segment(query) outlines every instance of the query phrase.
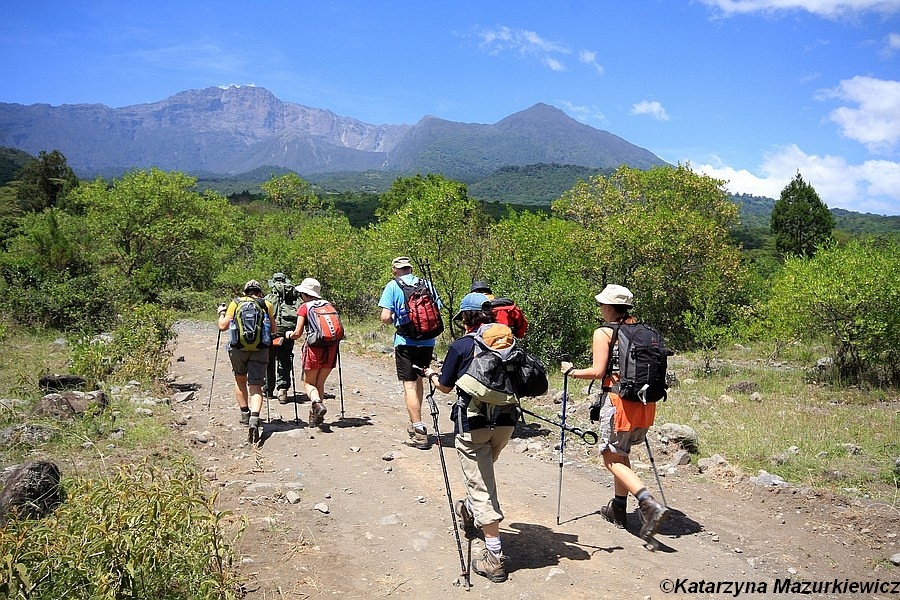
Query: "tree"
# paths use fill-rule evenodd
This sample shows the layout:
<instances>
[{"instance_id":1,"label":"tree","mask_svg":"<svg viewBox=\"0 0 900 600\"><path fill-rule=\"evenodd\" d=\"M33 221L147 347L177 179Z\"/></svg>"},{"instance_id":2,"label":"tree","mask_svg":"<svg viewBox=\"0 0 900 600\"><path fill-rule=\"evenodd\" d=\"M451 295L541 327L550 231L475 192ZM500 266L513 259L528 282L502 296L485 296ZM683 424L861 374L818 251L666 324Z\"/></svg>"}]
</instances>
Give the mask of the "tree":
<instances>
[{"instance_id":1,"label":"tree","mask_svg":"<svg viewBox=\"0 0 900 600\"><path fill-rule=\"evenodd\" d=\"M296 209L312 214L322 213L331 207L314 193L309 183L294 173L290 173L280 176L275 176L259 185L271 201L277 206Z\"/></svg>"},{"instance_id":2,"label":"tree","mask_svg":"<svg viewBox=\"0 0 900 600\"><path fill-rule=\"evenodd\" d=\"M74 198L86 208L87 222L98 243L97 260L105 267L107 276L115 282L116 289L131 296L130 300L155 301L162 292L181 289L208 290L230 254L243 243L237 227L237 210L229 206L225 198L209 191L201 195L192 190L197 180L179 172L165 172L155 168L130 172L109 186L101 179L79 186Z\"/></svg>"},{"instance_id":3,"label":"tree","mask_svg":"<svg viewBox=\"0 0 900 600\"><path fill-rule=\"evenodd\" d=\"M740 250L729 240L728 231L737 221L737 206L728 200L722 181L694 173L686 165L676 167L659 167L644 171L623 166L609 177L597 176L580 183L553 203L553 213L581 225L572 235L576 238L569 260L580 266L582 276L597 292L607 283L618 283L631 288L638 302L638 314L664 331L674 344L692 345L699 339L689 323L728 324L746 301L746 270L740 260ZM709 302L703 294L714 293L714 301ZM685 311L692 311L692 320L685 321Z\"/></svg>"},{"instance_id":4,"label":"tree","mask_svg":"<svg viewBox=\"0 0 900 600\"><path fill-rule=\"evenodd\" d=\"M17 203L20 209L26 212L39 212L47 208L63 206L63 200L68 193L77 186L79 182L77 177L67 163L65 156L56 149L49 153L41 151L38 157L25 165L19 173L19 182L17 192Z\"/></svg>"},{"instance_id":5,"label":"tree","mask_svg":"<svg viewBox=\"0 0 900 600\"><path fill-rule=\"evenodd\" d=\"M835 225L833 217L812 186L804 181L799 171L790 183L782 190L780 198L774 205L771 216L771 229L776 241L776 250L783 255L813 256L820 245L829 241Z\"/></svg>"}]
</instances>

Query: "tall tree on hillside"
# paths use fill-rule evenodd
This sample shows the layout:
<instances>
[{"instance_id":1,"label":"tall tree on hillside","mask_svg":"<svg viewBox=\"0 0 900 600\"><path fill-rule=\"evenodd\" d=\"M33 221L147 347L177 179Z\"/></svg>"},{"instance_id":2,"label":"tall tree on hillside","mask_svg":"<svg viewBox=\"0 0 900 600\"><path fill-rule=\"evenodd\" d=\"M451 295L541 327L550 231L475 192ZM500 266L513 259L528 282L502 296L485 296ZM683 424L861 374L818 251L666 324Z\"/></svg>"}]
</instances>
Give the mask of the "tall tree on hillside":
<instances>
[{"instance_id":1,"label":"tall tree on hillside","mask_svg":"<svg viewBox=\"0 0 900 600\"><path fill-rule=\"evenodd\" d=\"M41 151L38 157L25 165L19 173L19 182L17 190L17 203L20 209L26 212L40 212L47 208L61 206L63 200L68 193L78 185L79 181L72 169L68 165L65 156L57 149L49 153Z\"/></svg>"},{"instance_id":2,"label":"tall tree on hillside","mask_svg":"<svg viewBox=\"0 0 900 600\"><path fill-rule=\"evenodd\" d=\"M804 181L799 171L792 181L782 190L780 198L774 205L771 217L771 229L776 241L776 250L783 255L793 255L809 257L814 255L818 246L830 240L835 224L833 217L812 186Z\"/></svg>"},{"instance_id":3,"label":"tall tree on hillside","mask_svg":"<svg viewBox=\"0 0 900 600\"><path fill-rule=\"evenodd\" d=\"M313 214L327 211L331 204L326 203L314 193L309 183L294 173L289 173L281 176L274 176L260 185L268 198L275 204L281 207L301 210L308 214Z\"/></svg>"}]
</instances>

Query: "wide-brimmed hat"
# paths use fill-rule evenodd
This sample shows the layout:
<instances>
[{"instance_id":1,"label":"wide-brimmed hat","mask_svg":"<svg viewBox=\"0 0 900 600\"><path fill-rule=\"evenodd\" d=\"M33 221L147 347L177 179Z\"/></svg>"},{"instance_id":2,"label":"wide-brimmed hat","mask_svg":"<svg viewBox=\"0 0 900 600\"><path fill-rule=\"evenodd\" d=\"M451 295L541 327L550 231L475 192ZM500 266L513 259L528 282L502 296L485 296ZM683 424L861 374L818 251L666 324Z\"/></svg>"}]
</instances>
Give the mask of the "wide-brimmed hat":
<instances>
[{"instance_id":1,"label":"wide-brimmed hat","mask_svg":"<svg viewBox=\"0 0 900 600\"><path fill-rule=\"evenodd\" d=\"M392 268L396 268L398 269L407 267L411 268L412 264L410 258L406 256L400 256L393 259L391 263Z\"/></svg>"},{"instance_id":2,"label":"wide-brimmed hat","mask_svg":"<svg viewBox=\"0 0 900 600\"><path fill-rule=\"evenodd\" d=\"M470 288L470 292L481 292L492 293L490 286L484 281L475 281Z\"/></svg>"},{"instance_id":3,"label":"wide-brimmed hat","mask_svg":"<svg viewBox=\"0 0 900 600\"><path fill-rule=\"evenodd\" d=\"M485 309L485 303L490 307L490 300L485 294L472 292L464 296L461 302L459 310L454 316L454 320L460 319L463 312L470 311L480 311Z\"/></svg>"},{"instance_id":4,"label":"wide-brimmed hat","mask_svg":"<svg viewBox=\"0 0 900 600\"><path fill-rule=\"evenodd\" d=\"M609 284L600 293L595 296L596 301L600 304L611 305L622 305L630 307L634 305L633 295L631 291L626 287L614 284Z\"/></svg>"},{"instance_id":5,"label":"wide-brimmed hat","mask_svg":"<svg viewBox=\"0 0 900 600\"><path fill-rule=\"evenodd\" d=\"M303 293L316 298L321 298L320 292L321 288L319 281L313 278L306 278L295 288L298 293Z\"/></svg>"},{"instance_id":6,"label":"wide-brimmed hat","mask_svg":"<svg viewBox=\"0 0 900 600\"><path fill-rule=\"evenodd\" d=\"M243 287L242 292L246 294L255 289L262 293L262 287L260 283L256 279L252 279L247 281Z\"/></svg>"}]
</instances>

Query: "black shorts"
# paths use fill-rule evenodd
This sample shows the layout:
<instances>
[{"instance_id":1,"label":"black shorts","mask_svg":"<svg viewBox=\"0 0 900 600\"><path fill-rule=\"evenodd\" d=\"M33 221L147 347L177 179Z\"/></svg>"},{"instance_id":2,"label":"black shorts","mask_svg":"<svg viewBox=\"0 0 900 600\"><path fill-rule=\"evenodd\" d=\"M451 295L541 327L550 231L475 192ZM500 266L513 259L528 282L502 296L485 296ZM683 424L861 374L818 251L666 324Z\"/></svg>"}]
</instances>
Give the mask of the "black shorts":
<instances>
[{"instance_id":1,"label":"black shorts","mask_svg":"<svg viewBox=\"0 0 900 600\"><path fill-rule=\"evenodd\" d=\"M422 373L413 369L413 365L424 369L428 367L432 361L434 348L433 346L421 346L401 345L395 347L395 359L398 381L415 381L422 376Z\"/></svg>"}]
</instances>

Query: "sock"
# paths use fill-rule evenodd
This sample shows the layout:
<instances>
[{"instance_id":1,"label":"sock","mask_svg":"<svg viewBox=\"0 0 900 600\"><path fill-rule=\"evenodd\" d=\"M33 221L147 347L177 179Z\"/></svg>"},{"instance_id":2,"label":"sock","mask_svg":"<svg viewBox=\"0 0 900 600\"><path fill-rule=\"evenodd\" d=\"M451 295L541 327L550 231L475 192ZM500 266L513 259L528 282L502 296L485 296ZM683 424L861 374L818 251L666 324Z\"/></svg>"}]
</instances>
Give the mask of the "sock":
<instances>
[{"instance_id":1,"label":"sock","mask_svg":"<svg viewBox=\"0 0 900 600\"><path fill-rule=\"evenodd\" d=\"M426 429L425 425L422 421L418 421L420 422L413 423L413 429L418 430L424 430Z\"/></svg>"},{"instance_id":2,"label":"sock","mask_svg":"<svg viewBox=\"0 0 900 600\"><path fill-rule=\"evenodd\" d=\"M251 417L259 417L260 413L258 411L255 411L251 412Z\"/></svg>"},{"instance_id":3,"label":"sock","mask_svg":"<svg viewBox=\"0 0 900 600\"><path fill-rule=\"evenodd\" d=\"M646 488L641 488L635 495L635 496L639 502L651 497L651 495Z\"/></svg>"},{"instance_id":4,"label":"sock","mask_svg":"<svg viewBox=\"0 0 900 600\"><path fill-rule=\"evenodd\" d=\"M240 411L243 413L244 412L248 412L249 414L250 410L249 407L240 407Z\"/></svg>"},{"instance_id":5,"label":"sock","mask_svg":"<svg viewBox=\"0 0 900 600\"><path fill-rule=\"evenodd\" d=\"M626 507L627 505L627 495L619 496L620 495L615 495L613 501L613 503L617 505L622 507Z\"/></svg>"},{"instance_id":6,"label":"sock","mask_svg":"<svg viewBox=\"0 0 900 600\"><path fill-rule=\"evenodd\" d=\"M493 554L497 555L501 554L502 550L501 542L499 537L491 537L485 536L485 548Z\"/></svg>"}]
</instances>

